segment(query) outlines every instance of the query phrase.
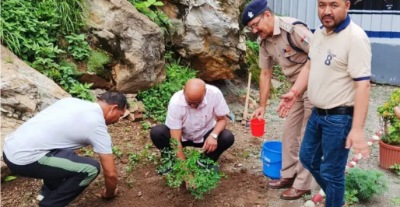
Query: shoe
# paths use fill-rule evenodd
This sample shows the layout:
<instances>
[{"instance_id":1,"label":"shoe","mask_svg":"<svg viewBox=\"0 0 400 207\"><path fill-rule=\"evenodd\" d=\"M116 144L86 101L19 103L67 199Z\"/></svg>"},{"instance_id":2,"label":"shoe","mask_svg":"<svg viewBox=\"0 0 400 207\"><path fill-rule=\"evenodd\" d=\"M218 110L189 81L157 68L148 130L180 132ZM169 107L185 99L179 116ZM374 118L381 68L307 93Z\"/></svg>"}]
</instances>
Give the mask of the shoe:
<instances>
[{"instance_id":1,"label":"shoe","mask_svg":"<svg viewBox=\"0 0 400 207\"><path fill-rule=\"evenodd\" d=\"M295 177L291 178L282 178L278 180L272 180L268 182L268 187L274 189L278 189L287 188L292 186L295 179Z\"/></svg>"},{"instance_id":2,"label":"shoe","mask_svg":"<svg viewBox=\"0 0 400 207\"><path fill-rule=\"evenodd\" d=\"M281 199L288 200L295 200L300 198L304 196L304 195L308 195L311 194L311 190L299 190L293 187L290 188L283 191L280 197Z\"/></svg>"},{"instance_id":3,"label":"shoe","mask_svg":"<svg viewBox=\"0 0 400 207\"><path fill-rule=\"evenodd\" d=\"M165 175L172 171L172 169L173 168L170 167L160 170L157 171L159 175Z\"/></svg>"},{"instance_id":4,"label":"shoe","mask_svg":"<svg viewBox=\"0 0 400 207\"><path fill-rule=\"evenodd\" d=\"M41 201L48 195L51 191L48 187L43 184L41 188L37 197L36 196L36 200Z\"/></svg>"},{"instance_id":5,"label":"shoe","mask_svg":"<svg viewBox=\"0 0 400 207\"><path fill-rule=\"evenodd\" d=\"M219 171L219 167L217 165L211 164L207 164L199 160L197 160L197 165L203 168L208 169L214 170L214 171L218 173Z\"/></svg>"},{"instance_id":6,"label":"shoe","mask_svg":"<svg viewBox=\"0 0 400 207\"><path fill-rule=\"evenodd\" d=\"M175 164L175 163L174 159L169 158L167 157L163 157L161 160L161 164L157 169L157 173L160 175L165 175L172 171Z\"/></svg>"}]
</instances>

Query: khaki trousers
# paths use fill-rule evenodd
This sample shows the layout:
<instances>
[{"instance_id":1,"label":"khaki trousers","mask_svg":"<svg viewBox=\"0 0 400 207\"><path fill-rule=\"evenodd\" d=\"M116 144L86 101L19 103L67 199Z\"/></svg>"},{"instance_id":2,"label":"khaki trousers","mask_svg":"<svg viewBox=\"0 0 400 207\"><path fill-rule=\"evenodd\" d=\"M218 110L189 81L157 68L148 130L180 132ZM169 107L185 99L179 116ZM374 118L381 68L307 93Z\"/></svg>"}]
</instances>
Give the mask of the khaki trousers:
<instances>
[{"instance_id":1,"label":"khaki trousers","mask_svg":"<svg viewBox=\"0 0 400 207\"><path fill-rule=\"evenodd\" d=\"M299 190L311 190L312 175L304 168L299 159L299 153L301 142L303 138L305 130L306 125L311 114L312 104L308 101L307 91L305 91L302 97L299 97L292 107L284 123L282 142L282 161L281 178L292 178L296 174L298 174L293 184L293 187Z\"/></svg>"}]
</instances>

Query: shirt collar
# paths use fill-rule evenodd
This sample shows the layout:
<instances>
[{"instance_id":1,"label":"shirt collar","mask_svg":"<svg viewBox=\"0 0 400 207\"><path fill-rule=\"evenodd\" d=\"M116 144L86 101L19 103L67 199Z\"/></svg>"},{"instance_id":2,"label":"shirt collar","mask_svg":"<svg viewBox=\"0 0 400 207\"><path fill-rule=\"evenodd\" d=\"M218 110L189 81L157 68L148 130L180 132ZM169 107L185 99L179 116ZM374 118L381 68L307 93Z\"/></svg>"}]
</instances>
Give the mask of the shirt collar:
<instances>
[{"instance_id":1,"label":"shirt collar","mask_svg":"<svg viewBox=\"0 0 400 207\"><path fill-rule=\"evenodd\" d=\"M348 14L346 18L346 19L339 24L333 31L333 32L338 33L345 29L350 24L351 20L350 16ZM322 24L320 27L320 29L323 29L324 28ZM324 30L325 32L326 34L326 30Z\"/></svg>"},{"instance_id":2,"label":"shirt collar","mask_svg":"<svg viewBox=\"0 0 400 207\"><path fill-rule=\"evenodd\" d=\"M280 26L280 18L276 16L274 16L274 27L273 36L279 35L281 33Z\"/></svg>"},{"instance_id":3,"label":"shirt collar","mask_svg":"<svg viewBox=\"0 0 400 207\"><path fill-rule=\"evenodd\" d=\"M274 24L273 35L272 37L268 37L264 40L268 40L269 42L273 42L272 38L275 36L279 35L281 34L280 25L280 18L276 16L274 16Z\"/></svg>"}]
</instances>

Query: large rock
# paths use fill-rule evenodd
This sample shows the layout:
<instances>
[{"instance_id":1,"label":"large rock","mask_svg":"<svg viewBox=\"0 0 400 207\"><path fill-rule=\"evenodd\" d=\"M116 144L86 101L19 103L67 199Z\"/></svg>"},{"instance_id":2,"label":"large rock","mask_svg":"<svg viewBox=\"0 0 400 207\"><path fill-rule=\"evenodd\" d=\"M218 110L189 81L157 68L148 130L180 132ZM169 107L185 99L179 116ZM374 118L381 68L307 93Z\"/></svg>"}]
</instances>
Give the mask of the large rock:
<instances>
[{"instance_id":1,"label":"large rock","mask_svg":"<svg viewBox=\"0 0 400 207\"><path fill-rule=\"evenodd\" d=\"M172 36L172 41L181 56L191 62L191 66L199 72L198 76L203 79L210 81L222 79L232 79L235 75L235 70L239 69L240 65L244 64L245 50L245 41L244 36L240 34L238 19L240 15L239 7L243 4L243 0L177 0L173 1L163 1L165 5L162 9L171 19L174 26L171 30Z\"/></svg>"},{"instance_id":2,"label":"large rock","mask_svg":"<svg viewBox=\"0 0 400 207\"><path fill-rule=\"evenodd\" d=\"M113 55L113 64L112 68L113 80L116 90L127 93L134 93L140 90L146 89L165 79L165 67L164 54L165 50L163 33L159 27L145 16L137 11L132 4L125 0L87 0L90 14L89 19L89 24L94 35L99 41L97 46Z\"/></svg>"},{"instance_id":3,"label":"large rock","mask_svg":"<svg viewBox=\"0 0 400 207\"><path fill-rule=\"evenodd\" d=\"M7 134L13 131L25 121L30 118L35 114L56 101L64 97L68 97L70 95L52 81L37 71L26 64L1 44L1 83L0 87L1 91L1 151L0 157L2 157L3 142ZM3 172L9 172L4 168L4 163L1 164L2 172L2 179L5 174Z\"/></svg>"}]
</instances>

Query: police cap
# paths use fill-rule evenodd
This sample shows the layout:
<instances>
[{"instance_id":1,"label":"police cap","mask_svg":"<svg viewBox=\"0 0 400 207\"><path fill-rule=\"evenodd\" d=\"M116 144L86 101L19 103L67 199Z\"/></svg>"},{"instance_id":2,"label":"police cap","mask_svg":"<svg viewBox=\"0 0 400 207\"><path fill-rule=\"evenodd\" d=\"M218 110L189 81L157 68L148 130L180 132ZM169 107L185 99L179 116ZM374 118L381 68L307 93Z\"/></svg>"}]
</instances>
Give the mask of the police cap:
<instances>
[{"instance_id":1,"label":"police cap","mask_svg":"<svg viewBox=\"0 0 400 207\"><path fill-rule=\"evenodd\" d=\"M267 5L268 1L266 0L253 0L249 3L248 3L243 11L242 16L241 23L245 26L252 20L267 9Z\"/></svg>"}]
</instances>

